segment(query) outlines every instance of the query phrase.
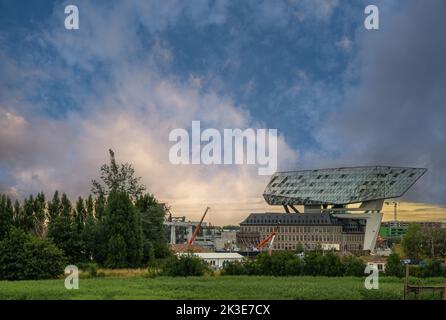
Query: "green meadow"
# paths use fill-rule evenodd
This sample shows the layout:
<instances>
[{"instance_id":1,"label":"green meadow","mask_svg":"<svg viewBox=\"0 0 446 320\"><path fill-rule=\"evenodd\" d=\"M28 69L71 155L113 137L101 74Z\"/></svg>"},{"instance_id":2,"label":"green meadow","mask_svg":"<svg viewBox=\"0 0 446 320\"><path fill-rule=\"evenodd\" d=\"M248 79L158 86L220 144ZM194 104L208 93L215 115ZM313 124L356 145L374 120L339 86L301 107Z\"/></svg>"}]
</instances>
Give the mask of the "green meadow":
<instances>
[{"instance_id":1,"label":"green meadow","mask_svg":"<svg viewBox=\"0 0 446 320\"><path fill-rule=\"evenodd\" d=\"M374 299L403 299L403 280L391 277L380 277L379 290L365 290L364 285L364 278L346 277L313 277L309 276L291 277L251 276L213 276L180 278L164 277L149 278L145 276L138 275L134 276L93 278L80 278L78 290L65 290L63 279L31 281L0 281L0 299L134 299L279 299L346 299L351 300ZM440 285L444 283L444 279L432 278L423 281L427 284ZM425 294L418 299L440 299L439 295ZM417 278L411 282L421 282Z\"/></svg>"}]
</instances>

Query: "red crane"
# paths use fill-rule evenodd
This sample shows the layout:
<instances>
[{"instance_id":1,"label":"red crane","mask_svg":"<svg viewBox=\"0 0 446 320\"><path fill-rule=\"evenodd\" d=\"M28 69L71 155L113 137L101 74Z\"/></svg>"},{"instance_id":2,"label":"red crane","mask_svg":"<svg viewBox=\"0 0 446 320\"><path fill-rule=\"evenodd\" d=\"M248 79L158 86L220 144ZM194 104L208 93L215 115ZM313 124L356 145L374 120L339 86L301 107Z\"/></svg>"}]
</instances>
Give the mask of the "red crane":
<instances>
[{"instance_id":1,"label":"red crane","mask_svg":"<svg viewBox=\"0 0 446 320\"><path fill-rule=\"evenodd\" d=\"M200 221L196 227L194 232L193 235L189 241L189 245L192 245L195 238L200 228L205 217L207 213L210 208L211 207L207 207Z\"/></svg>"},{"instance_id":2,"label":"red crane","mask_svg":"<svg viewBox=\"0 0 446 320\"><path fill-rule=\"evenodd\" d=\"M256 249L259 249L265 246L266 243L270 242L268 248L268 250L270 254L272 253L272 249L275 238L277 233L276 228L274 228L273 232L269 235L256 246Z\"/></svg>"}]
</instances>

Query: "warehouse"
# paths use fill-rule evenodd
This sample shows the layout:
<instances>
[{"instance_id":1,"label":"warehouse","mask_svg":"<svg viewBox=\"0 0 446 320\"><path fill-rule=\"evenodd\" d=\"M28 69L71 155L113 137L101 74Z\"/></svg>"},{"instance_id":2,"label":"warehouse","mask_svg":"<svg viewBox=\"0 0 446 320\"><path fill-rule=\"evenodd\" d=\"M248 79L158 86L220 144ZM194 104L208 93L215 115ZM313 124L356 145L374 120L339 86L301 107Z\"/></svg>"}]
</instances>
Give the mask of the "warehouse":
<instances>
[{"instance_id":1,"label":"warehouse","mask_svg":"<svg viewBox=\"0 0 446 320\"><path fill-rule=\"evenodd\" d=\"M193 253L193 255L198 257L205 261L210 267L214 269L218 269L223 268L224 264L228 262L241 261L243 258L243 256L237 253L233 252L197 252ZM183 255L187 253L185 253L177 253L177 255Z\"/></svg>"}]
</instances>

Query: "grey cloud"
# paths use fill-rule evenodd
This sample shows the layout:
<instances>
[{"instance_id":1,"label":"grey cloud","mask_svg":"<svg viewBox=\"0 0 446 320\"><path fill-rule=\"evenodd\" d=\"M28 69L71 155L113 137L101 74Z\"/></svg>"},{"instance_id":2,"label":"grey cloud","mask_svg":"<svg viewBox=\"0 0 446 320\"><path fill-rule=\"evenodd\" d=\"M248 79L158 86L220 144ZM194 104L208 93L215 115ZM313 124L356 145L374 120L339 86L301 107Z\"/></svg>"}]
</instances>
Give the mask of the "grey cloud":
<instances>
[{"instance_id":1,"label":"grey cloud","mask_svg":"<svg viewBox=\"0 0 446 320\"><path fill-rule=\"evenodd\" d=\"M446 36L446 20L444 16L446 5L444 1L430 0L426 1L408 1L397 11L381 16L381 29L375 32L359 31L356 37L362 41L358 57L352 64L350 70L355 70L359 83L345 87L345 99L340 111L322 124L317 137L326 150L341 154L333 161L338 164L380 164L427 167L429 171L407 196L412 200L446 202Z\"/></svg>"}]
</instances>

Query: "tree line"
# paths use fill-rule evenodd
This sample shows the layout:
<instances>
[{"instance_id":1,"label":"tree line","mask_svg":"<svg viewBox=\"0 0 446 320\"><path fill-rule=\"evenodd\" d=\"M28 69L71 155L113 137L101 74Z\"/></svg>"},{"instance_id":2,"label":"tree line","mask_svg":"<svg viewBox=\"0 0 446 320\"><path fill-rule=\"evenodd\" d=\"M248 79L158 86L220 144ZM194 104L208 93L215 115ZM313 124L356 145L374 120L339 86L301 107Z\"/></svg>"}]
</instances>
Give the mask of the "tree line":
<instances>
[{"instance_id":1,"label":"tree line","mask_svg":"<svg viewBox=\"0 0 446 320\"><path fill-rule=\"evenodd\" d=\"M19 254L7 249L14 244L16 248L21 247L15 242L22 241L23 248L36 241L53 253L52 259L71 264L77 264L94 262L101 266L112 268L130 268L146 266L158 258L166 257L169 253L163 226L165 207L151 194L145 192L145 187L141 183L130 164L117 164L114 154L110 149L110 163L100 167L100 181L92 180L92 193L85 199L79 197L73 204L66 194L56 191L48 202L43 192L26 198L21 203L5 195L0 195L0 266L0 278L7 278L14 268L8 269L8 265L18 265ZM37 254L23 259L30 259L34 261L45 259ZM28 278L22 274L19 278Z\"/></svg>"}]
</instances>

